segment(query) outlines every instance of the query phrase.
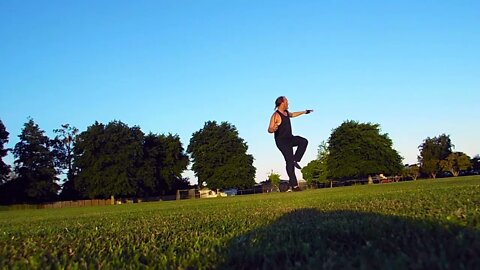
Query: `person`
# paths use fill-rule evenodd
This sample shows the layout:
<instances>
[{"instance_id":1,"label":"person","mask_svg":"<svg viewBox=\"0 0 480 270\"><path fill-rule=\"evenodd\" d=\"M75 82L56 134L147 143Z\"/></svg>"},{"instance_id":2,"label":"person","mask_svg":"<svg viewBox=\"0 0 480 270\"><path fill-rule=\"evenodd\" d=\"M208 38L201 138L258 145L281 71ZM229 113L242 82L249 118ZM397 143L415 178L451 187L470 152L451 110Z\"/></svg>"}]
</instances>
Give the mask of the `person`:
<instances>
[{"instance_id":1,"label":"person","mask_svg":"<svg viewBox=\"0 0 480 270\"><path fill-rule=\"evenodd\" d=\"M275 111L271 117L268 129L268 133L274 133L275 142L277 147L283 155L286 163L286 169L289 179L289 191L295 190L295 191L299 190L298 183L295 172L295 168L301 169L300 162L306 150L308 143L307 139L299 136L294 136L292 133L292 129L290 119L305 114L313 113L313 110L308 110L297 112L288 112L289 106L288 99L284 96L279 96L275 102ZM293 151L293 147L297 147L295 154Z\"/></svg>"}]
</instances>

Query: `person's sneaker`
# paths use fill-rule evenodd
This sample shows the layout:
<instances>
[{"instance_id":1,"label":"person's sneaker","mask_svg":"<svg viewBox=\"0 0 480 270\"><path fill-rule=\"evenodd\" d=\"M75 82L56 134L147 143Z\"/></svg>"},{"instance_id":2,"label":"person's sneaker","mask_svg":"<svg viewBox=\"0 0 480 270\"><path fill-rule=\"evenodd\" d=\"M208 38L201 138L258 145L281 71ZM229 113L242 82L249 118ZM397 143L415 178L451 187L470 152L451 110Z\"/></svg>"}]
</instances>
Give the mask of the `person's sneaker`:
<instances>
[{"instance_id":1,"label":"person's sneaker","mask_svg":"<svg viewBox=\"0 0 480 270\"><path fill-rule=\"evenodd\" d=\"M293 191L292 188L293 187L289 187L287 191L285 192L292 192Z\"/></svg>"},{"instance_id":2,"label":"person's sneaker","mask_svg":"<svg viewBox=\"0 0 480 270\"><path fill-rule=\"evenodd\" d=\"M297 161L294 161L294 166L298 169L302 169L302 168L298 163Z\"/></svg>"},{"instance_id":3,"label":"person's sneaker","mask_svg":"<svg viewBox=\"0 0 480 270\"><path fill-rule=\"evenodd\" d=\"M294 188L293 186L293 191L295 192L302 191L302 190L299 186L295 186Z\"/></svg>"}]
</instances>

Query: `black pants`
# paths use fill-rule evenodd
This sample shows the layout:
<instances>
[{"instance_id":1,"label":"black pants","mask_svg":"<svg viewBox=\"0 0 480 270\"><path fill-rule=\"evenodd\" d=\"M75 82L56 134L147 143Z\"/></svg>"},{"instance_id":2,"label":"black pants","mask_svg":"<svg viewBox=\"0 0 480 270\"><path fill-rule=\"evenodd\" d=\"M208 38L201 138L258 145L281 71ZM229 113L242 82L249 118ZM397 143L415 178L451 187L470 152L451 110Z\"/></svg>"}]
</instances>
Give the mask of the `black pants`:
<instances>
[{"instance_id":1,"label":"black pants","mask_svg":"<svg viewBox=\"0 0 480 270\"><path fill-rule=\"evenodd\" d=\"M277 139L276 144L278 148L282 153L284 157L286 164L286 170L289 177L289 182L291 187L297 186L298 182L295 173L294 161L300 162L306 150L308 143L307 139L299 136L295 136L288 139ZM293 147L297 147L295 154L293 152Z\"/></svg>"}]
</instances>

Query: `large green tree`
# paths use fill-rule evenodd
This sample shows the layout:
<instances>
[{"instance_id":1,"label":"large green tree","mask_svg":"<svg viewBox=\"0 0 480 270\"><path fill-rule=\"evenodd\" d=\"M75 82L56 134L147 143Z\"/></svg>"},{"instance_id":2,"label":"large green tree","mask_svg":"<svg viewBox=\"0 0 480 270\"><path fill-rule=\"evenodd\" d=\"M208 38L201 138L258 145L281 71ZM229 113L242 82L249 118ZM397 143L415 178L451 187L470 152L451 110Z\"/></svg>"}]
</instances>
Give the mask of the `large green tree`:
<instances>
[{"instance_id":1,"label":"large green tree","mask_svg":"<svg viewBox=\"0 0 480 270\"><path fill-rule=\"evenodd\" d=\"M327 160L329 152L328 151L328 144L323 141L319 146L318 151L317 158L308 163L304 168L303 166L302 170L303 177L307 183L311 184L316 183L323 183L328 182L327 177L328 179L328 173Z\"/></svg>"},{"instance_id":2,"label":"large green tree","mask_svg":"<svg viewBox=\"0 0 480 270\"><path fill-rule=\"evenodd\" d=\"M119 121L113 121L106 125L97 122L85 131L78 135L75 145L75 154L77 157L75 164L78 170L78 174L75 178L75 186L78 191L90 198L107 198L111 196L127 197L136 195L139 187L138 171L142 164L143 154L143 145L144 135L139 127L129 127L125 124Z\"/></svg>"},{"instance_id":3,"label":"large green tree","mask_svg":"<svg viewBox=\"0 0 480 270\"><path fill-rule=\"evenodd\" d=\"M440 162L448 157L452 152L452 144L449 135L442 134L442 135L433 138L427 137L424 141L419 147L420 153L418 160L421 166L421 171L426 174L435 179L437 174L442 170Z\"/></svg>"},{"instance_id":4,"label":"large green tree","mask_svg":"<svg viewBox=\"0 0 480 270\"><path fill-rule=\"evenodd\" d=\"M361 123L354 121L346 121L333 131L328 141L329 147L328 146L329 153L327 159L327 165L329 174L336 179L361 178L370 175L383 173L384 174L396 174L401 172L402 166L401 162L402 158L392 146L392 142L387 134L380 134L380 128L378 124L365 123Z\"/></svg>"},{"instance_id":5,"label":"large green tree","mask_svg":"<svg viewBox=\"0 0 480 270\"><path fill-rule=\"evenodd\" d=\"M253 156L247 153L248 147L242 138L240 138L236 127L227 122L223 122L219 124L215 121L207 121L203 128L193 134L186 152L190 153L193 161L192 169L197 177L200 184L205 182L209 188L213 189L232 188L230 187L243 188L247 188L252 187L255 183L255 175L256 169L253 165Z\"/></svg>"},{"instance_id":6,"label":"large green tree","mask_svg":"<svg viewBox=\"0 0 480 270\"><path fill-rule=\"evenodd\" d=\"M183 146L178 135L159 135L151 133L145 136L144 145L144 152L143 161L139 175L141 182L139 193L140 196L147 196L162 195L171 192L180 187L184 187L185 179L182 178L181 173L186 170L189 163L188 157L185 153Z\"/></svg>"},{"instance_id":7,"label":"large green tree","mask_svg":"<svg viewBox=\"0 0 480 270\"><path fill-rule=\"evenodd\" d=\"M3 160L3 159L8 153L9 149L4 146L8 143L8 139L9 133L1 120L0 121L0 184L1 184L6 181L11 170L10 171L10 166L6 164Z\"/></svg>"},{"instance_id":8,"label":"large green tree","mask_svg":"<svg viewBox=\"0 0 480 270\"><path fill-rule=\"evenodd\" d=\"M74 163L75 156L74 149L74 144L79 131L77 128L73 127L68 124L62 124L60 129L55 129L56 136L53 140L53 151L55 155L56 161L56 165L58 169L61 173L67 175L62 186L62 191L60 195L61 199L67 200L72 199L77 199L82 196L76 191L74 183L74 177L76 169L75 170Z\"/></svg>"},{"instance_id":9,"label":"large green tree","mask_svg":"<svg viewBox=\"0 0 480 270\"><path fill-rule=\"evenodd\" d=\"M469 169L472 165L469 156L462 152L453 152L445 159L440 162L440 167L441 167L443 171L447 171L451 173L455 177L459 175L460 171Z\"/></svg>"},{"instance_id":10,"label":"large green tree","mask_svg":"<svg viewBox=\"0 0 480 270\"><path fill-rule=\"evenodd\" d=\"M24 126L20 135L19 134L20 141L16 144L13 152L15 157L15 171L16 177L11 184L14 188L13 194L15 197L12 202L31 202L35 203L55 200L57 197L57 193L60 187L57 183L58 180L55 168L54 155L51 149L51 141L31 118Z\"/></svg>"}]
</instances>

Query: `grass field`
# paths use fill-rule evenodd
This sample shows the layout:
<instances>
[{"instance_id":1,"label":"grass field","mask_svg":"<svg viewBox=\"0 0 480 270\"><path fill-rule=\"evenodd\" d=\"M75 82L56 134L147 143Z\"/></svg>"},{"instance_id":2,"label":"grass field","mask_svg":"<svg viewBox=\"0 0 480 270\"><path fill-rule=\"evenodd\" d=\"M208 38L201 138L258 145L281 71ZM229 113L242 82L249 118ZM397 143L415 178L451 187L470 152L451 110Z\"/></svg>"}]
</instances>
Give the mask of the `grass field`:
<instances>
[{"instance_id":1,"label":"grass field","mask_svg":"<svg viewBox=\"0 0 480 270\"><path fill-rule=\"evenodd\" d=\"M233 268L238 269L344 269L348 268L373 269L480 269L480 176L443 179L314 190L292 193L264 194L223 198L80 208L6 211L0 211L0 268L136 269L140 268L187 269Z\"/></svg>"}]
</instances>

